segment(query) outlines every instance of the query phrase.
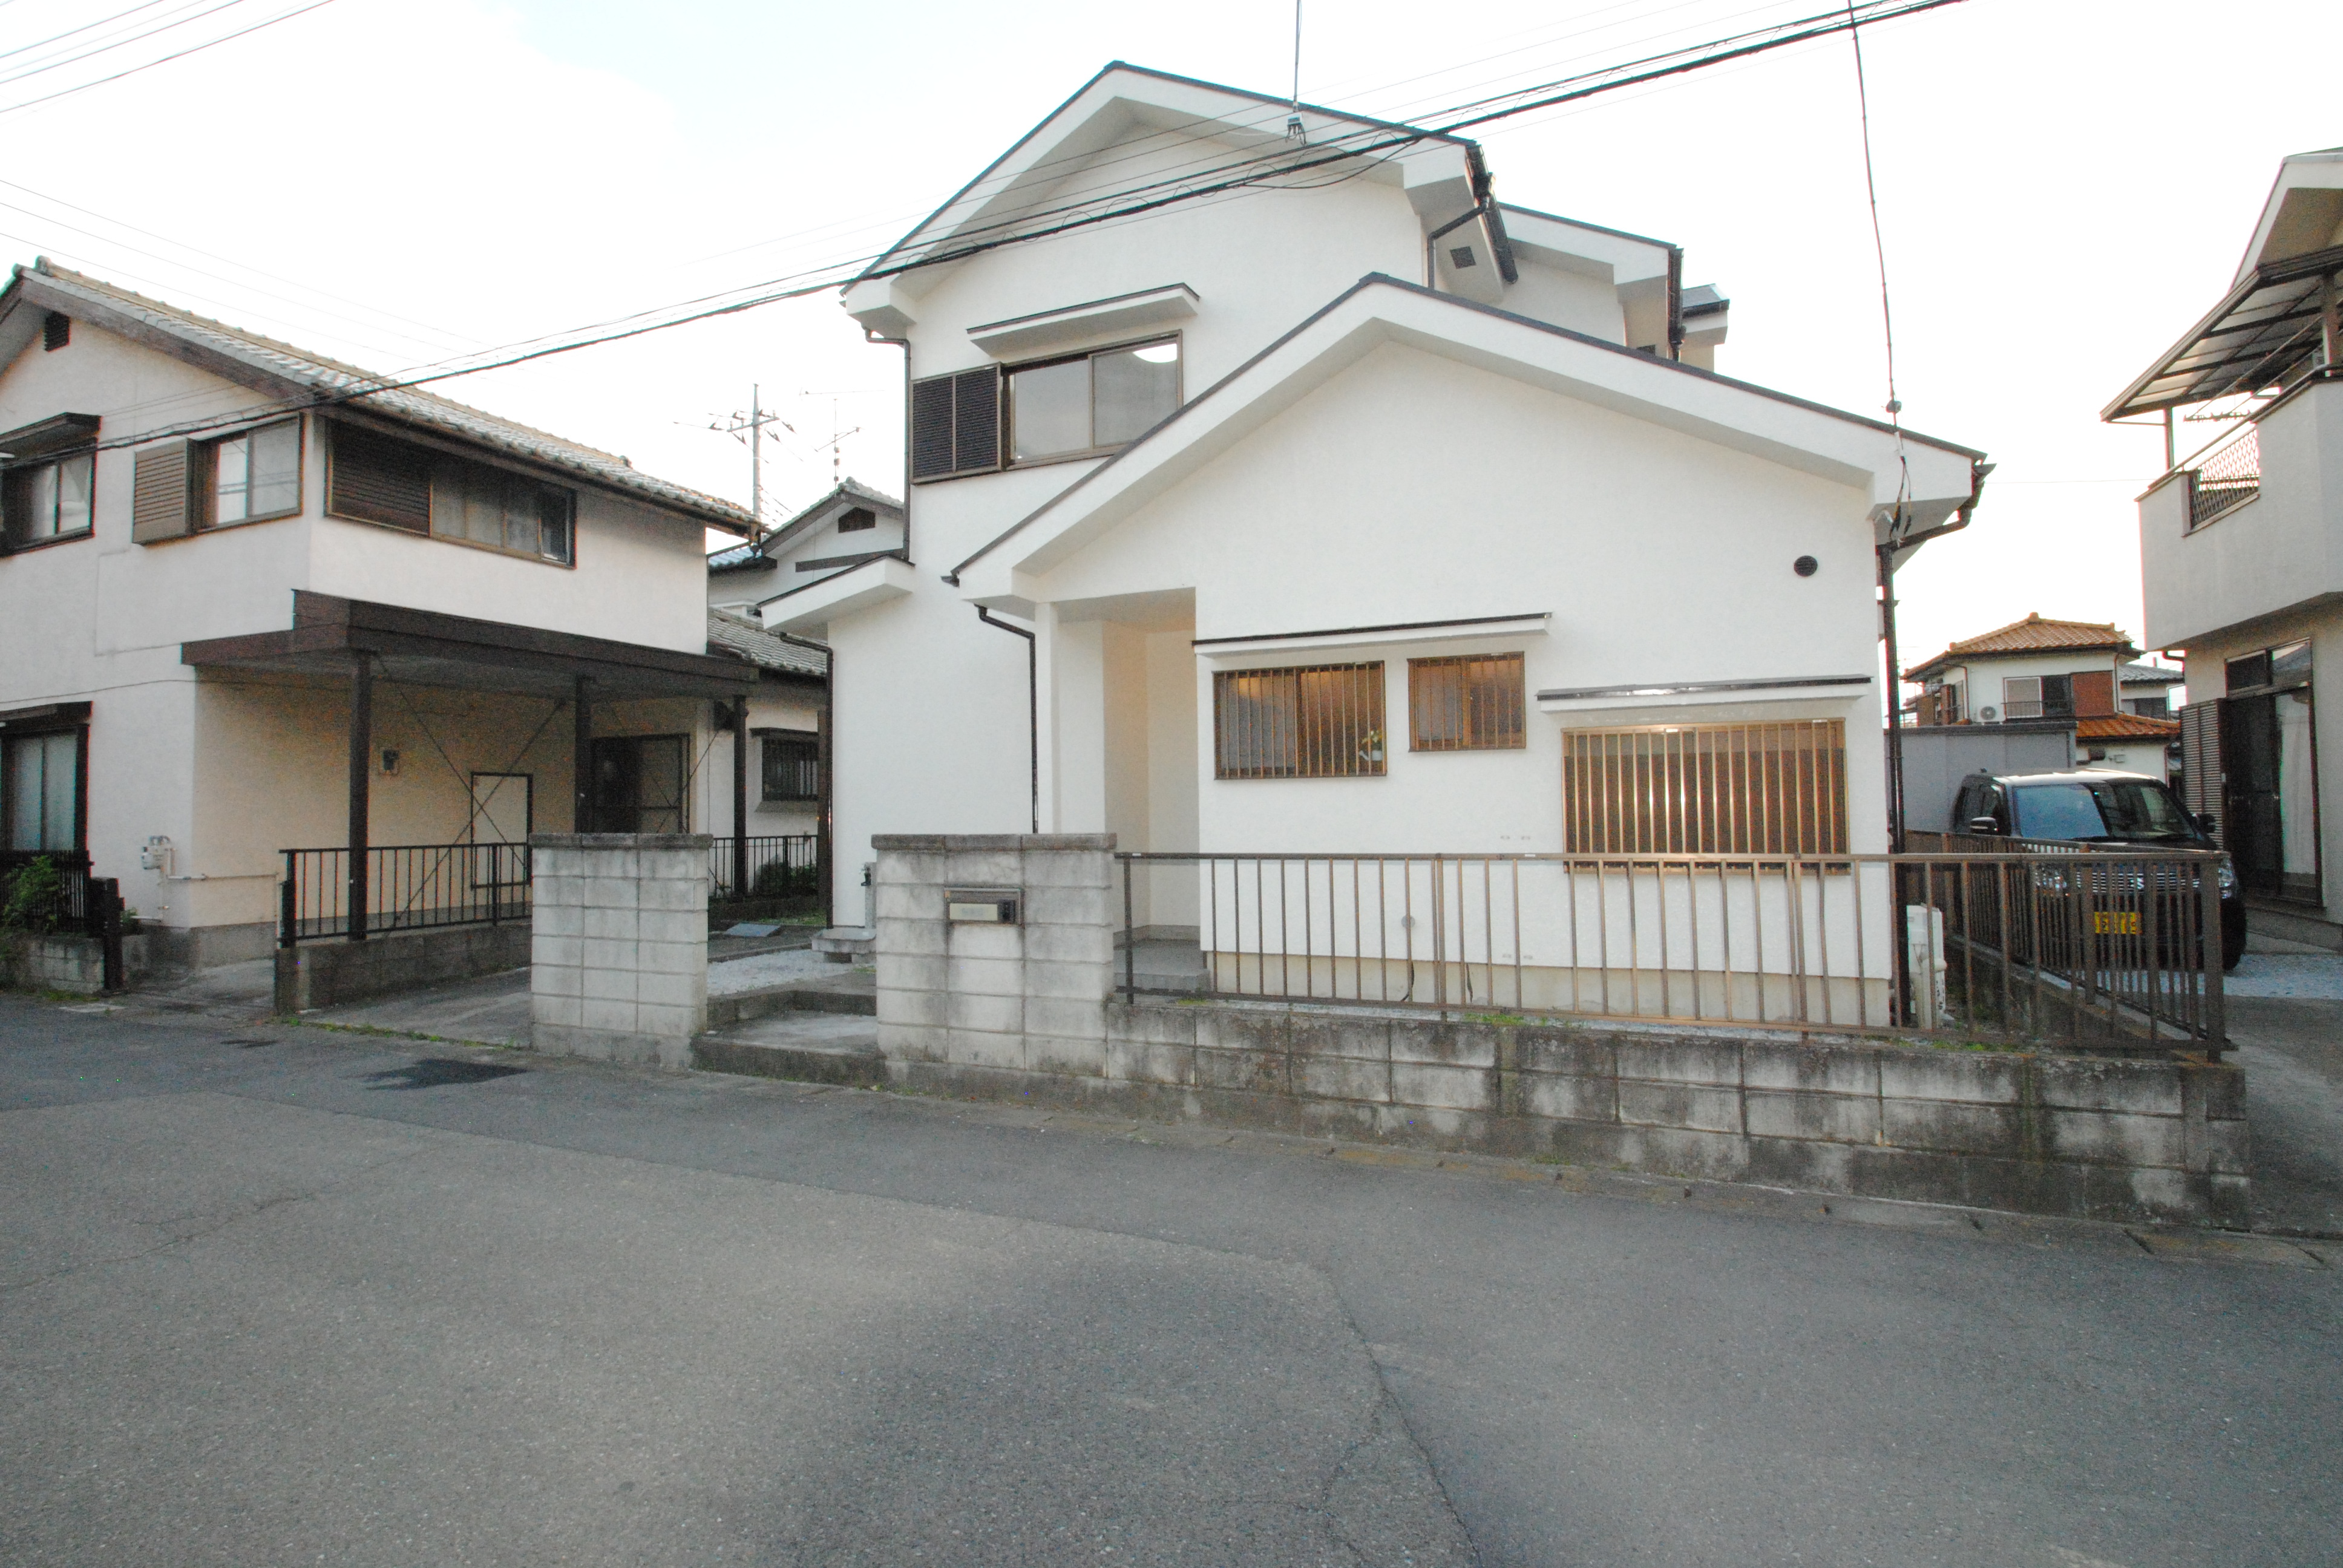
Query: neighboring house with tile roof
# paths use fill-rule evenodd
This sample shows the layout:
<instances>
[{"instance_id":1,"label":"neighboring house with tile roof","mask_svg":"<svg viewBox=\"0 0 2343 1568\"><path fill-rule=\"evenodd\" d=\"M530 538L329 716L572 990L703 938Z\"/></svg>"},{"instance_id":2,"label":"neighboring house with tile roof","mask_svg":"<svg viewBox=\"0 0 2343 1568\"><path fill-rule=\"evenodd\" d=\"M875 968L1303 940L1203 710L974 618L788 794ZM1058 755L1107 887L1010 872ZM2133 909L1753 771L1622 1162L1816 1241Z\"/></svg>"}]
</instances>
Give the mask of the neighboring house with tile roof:
<instances>
[{"instance_id":1,"label":"neighboring house with tile roof","mask_svg":"<svg viewBox=\"0 0 2343 1568\"><path fill-rule=\"evenodd\" d=\"M1918 727L2062 720L2075 725L2075 750L2083 764L2169 777L2175 761L2167 753L2177 738L2177 725L2156 712L2142 713L2131 703L2161 703L2167 676L2177 681L2180 672L2140 663L2130 638L2114 625L2045 618L2037 612L1990 631L1952 643L1945 651L1904 671L1905 680L1922 684L1922 693L1907 709Z\"/></svg>"},{"instance_id":2,"label":"neighboring house with tile roof","mask_svg":"<svg viewBox=\"0 0 2343 1568\"><path fill-rule=\"evenodd\" d=\"M768 630L753 618L728 608L711 608L707 613L709 652L734 656L755 665L765 674L759 689L749 697L746 719L752 759L747 794L749 835L763 840L784 836L799 841L785 847L752 849L751 886L760 867L777 862L802 873L792 881L793 890L810 892L813 870L823 851L816 841L826 819L829 652L820 643ZM712 831L729 832L729 808Z\"/></svg>"},{"instance_id":3,"label":"neighboring house with tile roof","mask_svg":"<svg viewBox=\"0 0 2343 1568\"><path fill-rule=\"evenodd\" d=\"M757 604L881 556L900 554L906 547L903 502L849 477L819 499L760 538L719 550L709 556L708 603L753 615Z\"/></svg>"},{"instance_id":4,"label":"neighboring house with tile roof","mask_svg":"<svg viewBox=\"0 0 2343 1568\"><path fill-rule=\"evenodd\" d=\"M751 531L746 508L639 471L611 455L41 262L14 270L0 299L0 801L7 861L46 852L118 881L169 956L190 964L260 958L289 936L337 940L485 912L520 895L518 842L541 830L730 830L730 715L783 685L817 699L824 682L800 649L762 658L709 632L704 530ZM295 862L296 928L281 925L281 879ZM379 844L434 848L392 858Z\"/></svg>"}]
</instances>

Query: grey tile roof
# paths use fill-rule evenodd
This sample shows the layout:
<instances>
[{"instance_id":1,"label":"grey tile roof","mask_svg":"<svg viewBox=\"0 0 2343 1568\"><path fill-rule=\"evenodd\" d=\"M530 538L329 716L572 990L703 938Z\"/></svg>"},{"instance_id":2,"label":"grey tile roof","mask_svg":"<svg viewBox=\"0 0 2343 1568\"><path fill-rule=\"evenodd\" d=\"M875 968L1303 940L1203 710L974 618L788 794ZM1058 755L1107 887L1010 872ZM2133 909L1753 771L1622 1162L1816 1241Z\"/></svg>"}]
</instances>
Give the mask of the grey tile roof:
<instances>
[{"instance_id":1,"label":"grey tile roof","mask_svg":"<svg viewBox=\"0 0 2343 1568\"><path fill-rule=\"evenodd\" d=\"M2182 683L2186 678L2184 671L2166 666L2153 665L2142 662L2127 662L2121 667L2119 674L2120 682L2129 684L2154 683L2171 685Z\"/></svg>"},{"instance_id":2,"label":"grey tile roof","mask_svg":"<svg viewBox=\"0 0 2343 1568\"><path fill-rule=\"evenodd\" d=\"M417 387L367 391L396 380L188 312L90 276L50 265L45 259L31 269L16 267L9 289L30 278L52 292L111 311L315 395L340 399L373 413L561 470L716 525L745 531L754 522L745 507L635 470L627 459L474 408Z\"/></svg>"},{"instance_id":3,"label":"grey tile roof","mask_svg":"<svg viewBox=\"0 0 2343 1568\"><path fill-rule=\"evenodd\" d=\"M708 638L710 652L729 653L759 667L782 673L827 678L828 654L768 631L757 621L723 609L710 608L708 613Z\"/></svg>"},{"instance_id":4,"label":"grey tile roof","mask_svg":"<svg viewBox=\"0 0 2343 1568\"><path fill-rule=\"evenodd\" d=\"M711 554L708 559L711 574L771 566L769 559L759 560L772 549L802 533L810 521L842 498L861 501L900 518L904 510L903 503L850 477L787 520L769 530L762 540L727 548Z\"/></svg>"}]
</instances>

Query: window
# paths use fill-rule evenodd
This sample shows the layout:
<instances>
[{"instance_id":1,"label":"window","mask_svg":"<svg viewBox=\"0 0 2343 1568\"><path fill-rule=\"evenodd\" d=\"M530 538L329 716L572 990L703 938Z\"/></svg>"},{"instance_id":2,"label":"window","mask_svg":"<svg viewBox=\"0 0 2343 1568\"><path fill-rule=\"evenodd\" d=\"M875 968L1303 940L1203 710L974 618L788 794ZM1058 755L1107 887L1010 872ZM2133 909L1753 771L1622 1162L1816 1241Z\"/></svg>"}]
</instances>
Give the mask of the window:
<instances>
[{"instance_id":1,"label":"window","mask_svg":"<svg viewBox=\"0 0 2343 1568\"><path fill-rule=\"evenodd\" d=\"M1848 849L1844 726L1839 719L1764 724L1665 727L1563 732L1564 849L1578 853L1840 854Z\"/></svg>"},{"instance_id":2,"label":"window","mask_svg":"<svg viewBox=\"0 0 2343 1568\"><path fill-rule=\"evenodd\" d=\"M767 802L811 802L820 799L820 758L818 736L802 732L768 731L761 738L762 799Z\"/></svg>"},{"instance_id":3,"label":"window","mask_svg":"<svg viewBox=\"0 0 2343 1568\"><path fill-rule=\"evenodd\" d=\"M1411 749L1422 751L1520 749L1525 747L1523 654L1503 654L1409 659Z\"/></svg>"},{"instance_id":4,"label":"window","mask_svg":"<svg viewBox=\"0 0 2343 1568\"><path fill-rule=\"evenodd\" d=\"M2104 781L2017 786L2010 791L2017 837L2048 840L2111 839L2197 843L2200 835L2170 793L2162 784L2143 780L2112 779Z\"/></svg>"},{"instance_id":5,"label":"window","mask_svg":"<svg viewBox=\"0 0 2343 1568\"><path fill-rule=\"evenodd\" d=\"M71 318L60 313L52 312L45 317L43 336L45 352L55 352L67 347L71 339Z\"/></svg>"},{"instance_id":6,"label":"window","mask_svg":"<svg viewBox=\"0 0 2343 1568\"><path fill-rule=\"evenodd\" d=\"M6 849L16 851L71 851L80 849L80 785L83 730L77 729L0 739L0 819L5 819Z\"/></svg>"},{"instance_id":7,"label":"window","mask_svg":"<svg viewBox=\"0 0 2343 1568\"><path fill-rule=\"evenodd\" d=\"M574 560L574 493L510 471L477 463L337 424L330 440L327 510L334 516L405 529L563 565Z\"/></svg>"},{"instance_id":8,"label":"window","mask_svg":"<svg viewBox=\"0 0 2343 1568\"><path fill-rule=\"evenodd\" d=\"M1008 374L1011 463L1021 463L1087 454L1126 445L1177 409L1180 391L1180 343L1171 339L1013 368Z\"/></svg>"},{"instance_id":9,"label":"window","mask_svg":"<svg viewBox=\"0 0 2343 1568\"><path fill-rule=\"evenodd\" d=\"M2073 678L2068 675L2048 675L2037 677L2005 678L2002 718L2008 720L2073 717L2075 712Z\"/></svg>"},{"instance_id":10,"label":"window","mask_svg":"<svg viewBox=\"0 0 2343 1568\"><path fill-rule=\"evenodd\" d=\"M910 477L917 482L997 469L1001 465L1000 372L997 367L989 366L958 374L927 378L912 383Z\"/></svg>"},{"instance_id":11,"label":"window","mask_svg":"<svg viewBox=\"0 0 2343 1568\"><path fill-rule=\"evenodd\" d=\"M597 738L591 740L590 831L632 833L679 833L687 830L687 738L681 735Z\"/></svg>"},{"instance_id":12,"label":"window","mask_svg":"<svg viewBox=\"0 0 2343 1568\"><path fill-rule=\"evenodd\" d=\"M2169 699L2165 696L2127 699L2125 704L2127 711L2136 716L2162 719L2169 717Z\"/></svg>"},{"instance_id":13,"label":"window","mask_svg":"<svg viewBox=\"0 0 2343 1568\"><path fill-rule=\"evenodd\" d=\"M840 516L837 524L837 531L840 533L874 529L876 522L875 513L870 508L857 507L848 509Z\"/></svg>"},{"instance_id":14,"label":"window","mask_svg":"<svg viewBox=\"0 0 2343 1568\"><path fill-rule=\"evenodd\" d=\"M199 478L204 488L202 527L217 527L293 515L300 511L301 423L297 418L261 427L211 443L200 449Z\"/></svg>"},{"instance_id":15,"label":"window","mask_svg":"<svg viewBox=\"0 0 2343 1568\"><path fill-rule=\"evenodd\" d=\"M86 451L48 461L25 465L7 470L0 509L5 509L7 541L15 548L85 534L92 528L95 453Z\"/></svg>"},{"instance_id":16,"label":"window","mask_svg":"<svg viewBox=\"0 0 2343 1568\"><path fill-rule=\"evenodd\" d=\"M1222 779L1373 777L1385 774L1383 666L1374 663L1217 672L1213 678L1216 777Z\"/></svg>"}]
</instances>

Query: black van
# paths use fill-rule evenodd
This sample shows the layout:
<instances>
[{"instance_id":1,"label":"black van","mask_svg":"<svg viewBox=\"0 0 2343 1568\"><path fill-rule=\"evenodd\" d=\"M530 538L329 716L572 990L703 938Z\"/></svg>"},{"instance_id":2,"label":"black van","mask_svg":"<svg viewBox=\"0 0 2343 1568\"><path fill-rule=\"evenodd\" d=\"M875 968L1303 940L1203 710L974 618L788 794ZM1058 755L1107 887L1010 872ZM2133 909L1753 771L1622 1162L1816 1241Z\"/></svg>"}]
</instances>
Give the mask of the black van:
<instances>
[{"instance_id":1,"label":"black van","mask_svg":"<svg viewBox=\"0 0 2343 1568\"><path fill-rule=\"evenodd\" d=\"M2125 772L2092 770L2005 776L1974 774L1964 779L1955 799L1950 827L1953 832L2026 840L2077 843L2115 850L2217 849L2202 821L2189 813L2164 780ZM2245 950L2246 915L2237 878L2227 855L2218 869L2224 969L2235 969Z\"/></svg>"}]
</instances>

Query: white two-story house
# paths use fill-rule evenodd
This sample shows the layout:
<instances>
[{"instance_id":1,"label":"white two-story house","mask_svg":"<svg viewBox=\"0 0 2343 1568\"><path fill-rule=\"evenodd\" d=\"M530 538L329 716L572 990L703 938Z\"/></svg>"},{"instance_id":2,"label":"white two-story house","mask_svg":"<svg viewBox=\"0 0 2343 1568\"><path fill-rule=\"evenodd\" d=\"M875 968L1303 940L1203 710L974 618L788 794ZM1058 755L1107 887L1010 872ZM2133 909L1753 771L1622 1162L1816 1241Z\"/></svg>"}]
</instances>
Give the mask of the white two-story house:
<instances>
[{"instance_id":1,"label":"white two-story house","mask_svg":"<svg viewBox=\"0 0 2343 1568\"><path fill-rule=\"evenodd\" d=\"M824 662L750 628L743 647L712 648L703 539L709 527L747 534L747 510L637 471L626 461L42 263L16 270L0 298L0 446L6 549L0 565L0 810L12 864L45 852L111 878L182 963L259 958L284 933L337 938L469 919L518 896L518 845L535 830L731 831L745 780L732 745L749 699L784 688L819 703Z\"/></svg>"},{"instance_id":2,"label":"white two-story house","mask_svg":"<svg viewBox=\"0 0 2343 1568\"><path fill-rule=\"evenodd\" d=\"M2185 650L2188 705L2181 710L2184 777L2191 808L2214 818L2255 907L2254 928L2272 935L2343 948L2343 880L2328 870L2343 865L2343 746L2319 740L2317 713L2343 706L2343 148L2286 158L2227 293L2103 411L2108 421L2164 420L2167 469L2138 500L2147 642ZM2217 437L2194 454L2176 437L2184 415L2209 416Z\"/></svg>"},{"instance_id":3,"label":"white two-story house","mask_svg":"<svg viewBox=\"0 0 2343 1568\"><path fill-rule=\"evenodd\" d=\"M845 291L849 314L902 355L911 416L904 548L762 602L766 624L821 636L837 650L838 867L851 878L874 833L1109 831L1128 849L1305 852L1885 849L1875 552L1896 527L1908 541L1955 524L1977 498L1978 453L1714 373L1729 312L1715 290L1686 287L1677 246L1500 201L1478 145L1117 64L1081 87ZM1690 779L1715 759L1725 773L1801 779L1802 804L1762 819L1689 786L1664 817L1637 811L1630 775ZM1207 184L1216 195L1040 236L1080 217Z\"/></svg>"}]
</instances>

